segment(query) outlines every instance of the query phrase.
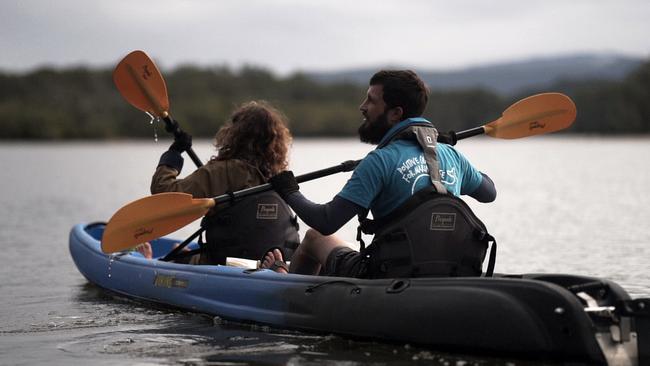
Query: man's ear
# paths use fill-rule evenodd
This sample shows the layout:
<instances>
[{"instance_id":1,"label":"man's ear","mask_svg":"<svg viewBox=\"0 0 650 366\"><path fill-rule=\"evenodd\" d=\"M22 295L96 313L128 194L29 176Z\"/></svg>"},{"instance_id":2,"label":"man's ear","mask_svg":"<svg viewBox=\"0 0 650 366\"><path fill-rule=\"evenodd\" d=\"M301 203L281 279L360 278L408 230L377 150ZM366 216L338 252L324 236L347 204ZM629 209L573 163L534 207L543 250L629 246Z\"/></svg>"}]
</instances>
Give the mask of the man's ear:
<instances>
[{"instance_id":1,"label":"man's ear","mask_svg":"<svg viewBox=\"0 0 650 366\"><path fill-rule=\"evenodd\" d=\"M404 113L403 108L398 106L390 109L388 115L388 120L393 123L395 123L399 122L403 120Z\"/></svg>"}]
</instances>

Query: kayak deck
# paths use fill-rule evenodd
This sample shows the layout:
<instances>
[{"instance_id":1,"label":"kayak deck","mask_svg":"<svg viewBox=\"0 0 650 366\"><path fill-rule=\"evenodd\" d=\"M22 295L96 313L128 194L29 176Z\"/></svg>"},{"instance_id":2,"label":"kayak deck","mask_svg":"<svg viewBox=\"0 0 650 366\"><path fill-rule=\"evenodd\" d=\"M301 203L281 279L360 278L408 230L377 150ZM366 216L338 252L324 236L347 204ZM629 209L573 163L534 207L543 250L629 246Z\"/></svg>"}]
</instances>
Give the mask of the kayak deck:
<instances>
[{"instance_id":1,"label":"kayak deck","mask_svg":"<svg viewBox=\"0 0 650 366\"><path fill-rule=\"evenodd\" d=\"M70 252L80 272L92 283L128 296L240 321L268 324L278 327L426 345L441 349L573 360L582 362L633 365L650 361L643 347L650 339L648 318L613 311L616 306L636 304L620 286L608 280L583 276L556 274L501 275L490 278L421 278L373 280L281 274L268 270L253 270L228 266L199 266L149 260L134 252L107 254L101 252L99 242L105 226L101 223L75 225L70 234ZM163 257L179 240L161 238L152 243L155 257Z\"/></svg>"}]
</instances>

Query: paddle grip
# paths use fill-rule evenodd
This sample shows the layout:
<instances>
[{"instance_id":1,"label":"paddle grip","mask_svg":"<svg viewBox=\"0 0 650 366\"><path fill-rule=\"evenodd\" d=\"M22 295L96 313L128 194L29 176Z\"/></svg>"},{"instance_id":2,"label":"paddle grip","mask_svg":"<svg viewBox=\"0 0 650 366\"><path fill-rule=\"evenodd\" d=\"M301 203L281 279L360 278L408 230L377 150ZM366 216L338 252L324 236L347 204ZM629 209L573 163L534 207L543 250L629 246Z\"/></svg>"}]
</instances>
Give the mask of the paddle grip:
<instances>
[{"instance_id":1,"label":"paddle grip","mask_svg":"<svg viewBox=\"0 0 650 366\"><path fill-rule=\"evenodd\" d=\"M459 140L478 135L484 134L485 132L484 126L474 128L470 129L459 132L456 133L456 137L458 141Z\"/></svg>"},{"instance_id":2,"label":"paddle grip","mask_svg":"<svg viewBox=\"0 0 650 366\"><path fill-rule=\"evenodd\" d=\"M175 137L179 135L182 131L177 122L176 124L168 114L163 120L167 126L167 130L171 130ZM203 166L202 162L191 147L185 151L197 167Z\"/></svg>"}]
</instances>

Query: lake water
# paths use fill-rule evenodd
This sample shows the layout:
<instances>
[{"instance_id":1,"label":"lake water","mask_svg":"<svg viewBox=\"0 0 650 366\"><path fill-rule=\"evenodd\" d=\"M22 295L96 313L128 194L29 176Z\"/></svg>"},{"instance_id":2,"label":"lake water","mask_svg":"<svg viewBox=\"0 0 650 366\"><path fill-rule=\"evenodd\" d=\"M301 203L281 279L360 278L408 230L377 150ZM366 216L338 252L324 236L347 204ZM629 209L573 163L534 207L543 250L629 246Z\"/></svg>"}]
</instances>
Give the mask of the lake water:
<instances>
[{"instance_id":1,"label":"lake water","mask_svg":"<svg viewBox=\"0 0 650 366\"><path fill-rule=\"evenodd\" d=\"M88 283L75 267L68 252L68 232L78 222L106 221L117 209L132 200L148 195L149 179L168 141L50 143L0 143L0 242L3 251L0 261L0 365L64 364L131 365L169 364L192 365L307 365L318 364L373 365L418 363L440 365L523 365L547 363L451 354L404 345L351 341L343 337L315 335L239 324L215 324L209 316L157 307L115 296ZM479 137L462 141L457 146L477 167L490 175L497 185L498 199L490 205L468 202L498 240L497 272L556 272L608 277L622 285L633 297L650 297L650 274L647 263L650 258L650 163L650 138L544 137L507 141ZM291 167L298 175L363 157L372 147L353 140L297 140L292 151ZM334 197L350 174L335 175L301 185L301 191L316 202L325 202ZM205 162L212 152L209 140L195 142L195 149ZM353 240L357 225L351 221L339 234ZM179 238L197 229L195 225L176 234ZM184 174L192 170L192 162L187 158Z\"/></svg>"}]
</instances>

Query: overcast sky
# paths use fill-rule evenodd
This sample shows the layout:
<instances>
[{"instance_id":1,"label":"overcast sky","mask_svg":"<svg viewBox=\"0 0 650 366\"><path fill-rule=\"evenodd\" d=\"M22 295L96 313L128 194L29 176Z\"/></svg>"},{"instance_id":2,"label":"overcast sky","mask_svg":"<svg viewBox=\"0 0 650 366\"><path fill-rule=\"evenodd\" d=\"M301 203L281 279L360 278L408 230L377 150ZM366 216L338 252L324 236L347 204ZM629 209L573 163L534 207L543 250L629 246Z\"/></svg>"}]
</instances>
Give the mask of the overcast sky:
<instances>
[{"instance_id":1,"label":"overcast sky","mask_svg":"<svg viewBox=\"0 0 650 366\"><path fill-rule=\"evenodd\" d=\"M391 1L369 0L91 0L1 0L0 5L0 70L23 71L44 65L57 66L79 65L112 66L131 50L143 49L163 68L174 67L181 63L238 66L247 64L266 67L283 75L297 70L320 71L365 66L399 65L423 69L452 69L481 64L584 52L615 52L625 55L650 57L650 0L601 1L597 0L413 0Z\"/></svg>"}]
</instances>

